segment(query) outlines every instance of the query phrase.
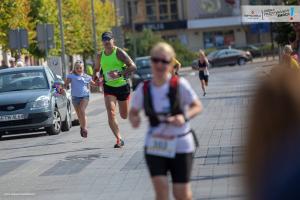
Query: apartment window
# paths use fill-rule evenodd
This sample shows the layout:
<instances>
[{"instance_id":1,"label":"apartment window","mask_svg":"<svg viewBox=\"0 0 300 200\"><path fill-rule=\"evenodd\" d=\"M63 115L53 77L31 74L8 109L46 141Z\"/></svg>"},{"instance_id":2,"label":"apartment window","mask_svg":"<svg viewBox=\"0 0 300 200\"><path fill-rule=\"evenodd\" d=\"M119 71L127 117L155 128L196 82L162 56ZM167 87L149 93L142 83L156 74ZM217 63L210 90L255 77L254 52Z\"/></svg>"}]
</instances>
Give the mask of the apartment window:
<instances>
[{"instance_id":1,"label":"apartment window","mask_svg":"<svg viewBox=\"0 0 300 200\"><path fill-rule=\"evenodd\" d=\"M156 0L146 0L146 12L148 21L156 21L157 19L157 11L156 7L157 3L156 5Z\"/></svg>"},{"instance_id":2,"label":"apartment window","mask_svg":"<svg viewBox=\"0 0 300 200\"><path fill-rule=\"evenodd\" d=\"M146 0L146 12L148 21L159 21L176 20L178 19L178 15L177 0Z\"/></svg>"},{"instance_id":3,"label":"apartment window","mask_svg":"<svg viewBox=\"0 0 300 200\"><path fill-rule=\"evenodd\" d=\"M173 20L177 20L178 18L178 13L177 0L170 0L170 10L171 14L170 12L171 16L172 21Z\"/></svg>"},{"instance_id":4,"label":"apartment window","mask_svg":"<svg viewBox=\"0 0 300 200\"><path fill-rule=\"evenodd\" d=\"M168 20L169 18L168 4L168 0L160 0L159 3L159 16L160 20Z\"/></svg>"},{"instance_id":5,"label":"apartment window","mask_svg":"<svg viewBox=\"0 0 300 200\"><path fill-rule=\"evenodd\" d=\"M132 23L134 17L137 12L137 1L134 1L133 4L133 9L132 6L132 1L128 1L127 3L128 13L128 18L131 24L131 21ZM134 13L131 12L133 11Z\"/></svg>"}]
</instances>

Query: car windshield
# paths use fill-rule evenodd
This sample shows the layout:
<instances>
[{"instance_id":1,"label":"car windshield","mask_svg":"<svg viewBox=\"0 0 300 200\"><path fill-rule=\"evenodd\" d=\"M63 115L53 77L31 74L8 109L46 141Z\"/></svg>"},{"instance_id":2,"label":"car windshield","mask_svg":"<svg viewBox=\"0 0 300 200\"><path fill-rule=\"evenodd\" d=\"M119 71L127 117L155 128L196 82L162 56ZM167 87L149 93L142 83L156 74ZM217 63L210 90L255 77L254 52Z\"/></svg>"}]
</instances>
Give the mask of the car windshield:
<instances>
[{"instance_id":1,"label":"car windshield","mask_svg":"<svg viewBox=\"0 0 300 200\"><path fill-rule=\"evenodd\" d=\"M136 63L137 69L141 69L150 68L150 59L138 59L140 60L136 60Z\"/></svg>"},{"instance_id":2,"label":"car windshield","mask_svg":"<svg viewBox=\"0 0 300 200\"><path fill-rule=\"evenodd\" d=\"M214 51L210 53L209 53L207 57L210 58L211 58L215 57L218 52L221 52L219 51Z\"/></svg>"},{"instance_id":3,"label":"car windshield","mask_svg":"<svg viewBox=\"0 0 300 200\"><path fill-rule=\"evenodd\" d=\"M15 72L11 72L0 74L0 93L14 91L28 90L45 89L49 89L49 86L44 72L42 71L17 71Z\"/></svg>"}]
</instances>

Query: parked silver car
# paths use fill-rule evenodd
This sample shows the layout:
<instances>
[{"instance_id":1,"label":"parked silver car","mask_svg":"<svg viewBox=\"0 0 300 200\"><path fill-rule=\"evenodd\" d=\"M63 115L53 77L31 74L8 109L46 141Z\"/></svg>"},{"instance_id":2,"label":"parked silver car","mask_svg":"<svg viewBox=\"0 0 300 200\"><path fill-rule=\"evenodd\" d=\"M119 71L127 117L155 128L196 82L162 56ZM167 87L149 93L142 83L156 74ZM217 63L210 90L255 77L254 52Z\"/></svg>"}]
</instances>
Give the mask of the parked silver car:
<instances>
[{"instance_id":1,"label":"parked silver car","mask_svg":"<svg viewBox=\"0 0 300 200\"><path fill-rule=\"evenodd\" d=\"M71 104L70 98L63 94L59 94L54 86L63 86L63 81L54 74L48 67L35 66L33 67L24 67L4 69L0 71L0 137L5 134L16 133L21 133L43 129L50 135L58 134L62 131L67 131L72 127Z\"/></svg>"}]
</instances>

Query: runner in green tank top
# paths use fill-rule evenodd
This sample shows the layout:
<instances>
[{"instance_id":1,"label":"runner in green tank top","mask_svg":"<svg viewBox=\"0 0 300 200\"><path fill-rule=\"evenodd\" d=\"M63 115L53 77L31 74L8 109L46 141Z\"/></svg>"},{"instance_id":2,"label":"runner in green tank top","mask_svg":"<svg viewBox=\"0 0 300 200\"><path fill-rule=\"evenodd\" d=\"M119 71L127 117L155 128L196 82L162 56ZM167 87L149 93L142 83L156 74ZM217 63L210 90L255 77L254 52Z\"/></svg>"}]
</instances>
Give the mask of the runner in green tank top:
<instances>
[{"instance_id":1,"label":"runner in green tank top","mask_svg":"<svg viewBox=\"0 0 300 200\"><path fill-rule=\"evenodd\" d=\"M99 70L104 82L103 87L104 91L106 110L107 108L108 119L109 125L117 140L114 147L117 148L124 146L124 141L122 140L118 124L115 116L117 103L118 101L120 115L122 119L127 119L129 109L129 105L130 87L126 79L130 74L136 70L136 66L132 60L125 51L115 46L114 43L113 34L110 32L104 32L102 35L102 40L104 49L101 53L97 55L96 63L94 73L94 78L98 80L97 73Z\"/></svg>"}]
</instances>

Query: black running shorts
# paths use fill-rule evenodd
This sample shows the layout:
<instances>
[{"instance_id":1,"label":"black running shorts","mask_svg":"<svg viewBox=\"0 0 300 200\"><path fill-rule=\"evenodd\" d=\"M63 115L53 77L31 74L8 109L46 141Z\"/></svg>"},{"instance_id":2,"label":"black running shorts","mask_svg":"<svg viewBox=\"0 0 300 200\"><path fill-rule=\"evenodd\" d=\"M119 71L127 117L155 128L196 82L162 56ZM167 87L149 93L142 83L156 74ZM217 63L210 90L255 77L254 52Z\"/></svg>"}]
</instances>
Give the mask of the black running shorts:
<instances>
[{"instance_id":1,"label":"black running shorts","mask_svg":"<svg viewBox=\"0 0 300 200\"><path fill-rule=\"evenodd\" d=\"M146 161L151 177L158 176L167 176L167 174L168 170L171 174L173 184L174 183L188 183L190 180L191 173L193 161L193 153L180 153L176 154L175 158L168 158L150 155L149 155L145 153L145 157Z\"/></svg>"},{"instance_id":2,"label":"black running shorts","mask_svg":"<svg viewBox=\"0 0 300 200\"><path fill-rule=\"evenodd\" d=\"M130 95L130 88L129 84L123 85L125 86L117 87L112 87L105 84L103 85L104 91L104 95L107 96L109 95L114 96L116 97L118 101L125 101L129 99Z\"/></svg>"},{"instance_id":3,"label":"black running shorts","mask_svg":"<svg viewBox=\"0 0 300 200\"><path fill-rule=\"evenodd\" d=\"M201 80L205 80L205 82L208 82L208 75L206 75L205 76L204 71L199 71L199 79Z\"/></svg>"}]
</instances>

